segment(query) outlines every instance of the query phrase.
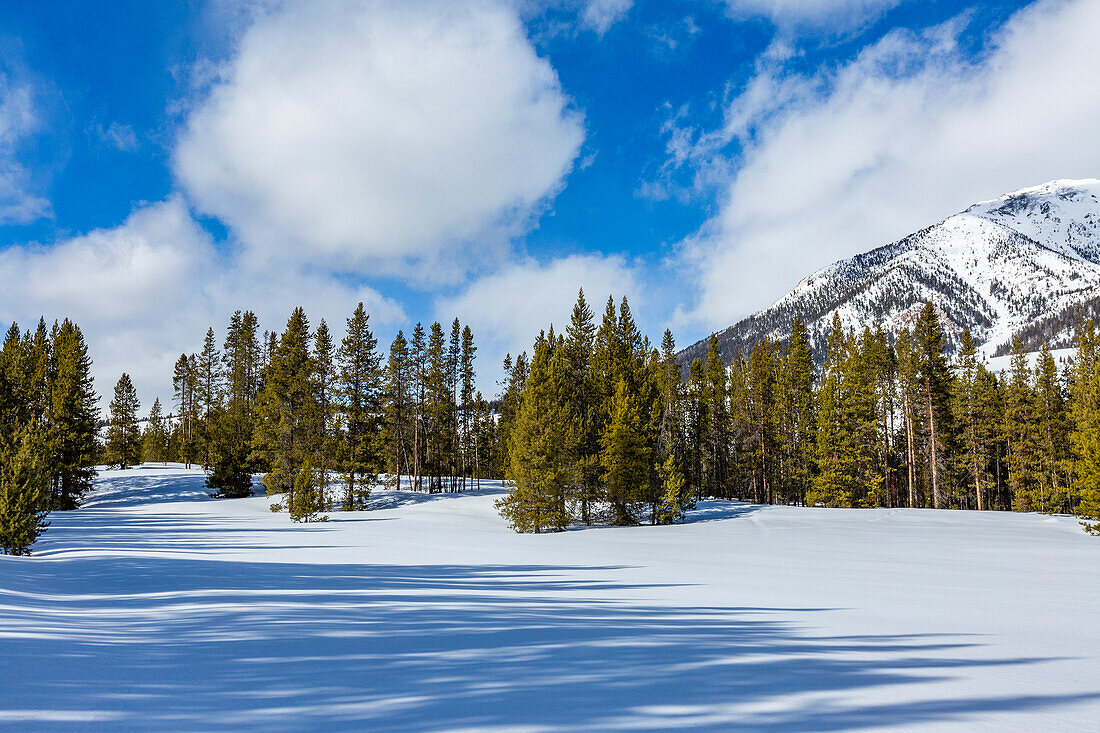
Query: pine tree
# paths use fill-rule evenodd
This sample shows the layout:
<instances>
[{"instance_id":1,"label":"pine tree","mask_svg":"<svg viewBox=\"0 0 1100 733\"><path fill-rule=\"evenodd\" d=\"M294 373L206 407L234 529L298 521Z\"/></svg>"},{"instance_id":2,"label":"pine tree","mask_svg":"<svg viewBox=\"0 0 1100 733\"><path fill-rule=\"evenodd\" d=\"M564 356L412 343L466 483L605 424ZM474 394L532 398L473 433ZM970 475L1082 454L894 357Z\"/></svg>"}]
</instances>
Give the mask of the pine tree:
<instances>
[{"instance_id":1,"label":"pine tree","mask_svg":"<svg viewBox=\"0 0 1100 733\"><path fill-rule=\"evenodd\" d=\"M208 446L207 487L214 489L215 497L234 498L251 496L254 464L251 449L254 431L256 398L260 387L263 351L258 339L258 320L252 312L236 311L230 319L224 346L225 404L214 407L208 417Z\"/></svg>"},{"instance_id":2,"label":"pine tree","mask_svg":"<svg viewBox=\"0 0 1100 733\"><path fill-rule=\"evenodd\" d=\"M988 469L988 462L993 434L994 416L990 415L991 401L988 392L988 381L983 374L984 369L977 360L977 348L970 333L967 329L962 335L956 361L952 395L952 412L958 429L959 443L956 458L961 483L965 488L964 495L973 495L975 507L979 510L987 508L987 498L991 484ZM970 503L965 501L961 503L965 508Z\"/></svg>"},{"instance_id":3,"label":"pine tree","mask_svg":"<svg viewBox=\"0 0 1100 733\"><path fill-rule=\"evenodd\" d=\"M30 553L30 548L49 524L46 520L51 499L47 474L44 465L45 447L31 428L26 427L17 431L9 438L0 438L0 553L8 555L26 555Z\"/></svg>"},{"instance_id":4,"label":"pine tree","mask_svg":"<svg viewBox=\"0 0 1100 733\"><path fill-rule=\"evenodd\" d=\"M90 372L91 364L81 330L67 319L59 325L55 324L51 338L53 346L52 385L50 392L50 412L48 420L48 446L51 454L47 462L51 486L51 508L65 510L76 508L86 491L91 489L98 446L96 438L97 401Z\"/></svg>"},{"instance_id":5,"label":"pine tree","mask_svg":"<svg viewBox=\"0 0 1100 733\"><path fill-rule=\"evenodd\" d=\"M919 360L912 335L908 328L904 328L898 335L895 347L897 360L898 386L903 427L906 443L905 452L907 500L907 507L918 507L918 465L917 452L921 439L919 413L920 398L919 391Z\"/></svg>"},{"instance_id":6,"label":"pine tree","mask_svg":"<svg viewBox=\"0 0 1100 733\"><path fill-rule=\"evenodd\" d=\"M682 467L689 490L697 496L707 496L707 487L704 480L704 447L709 419L704 398L705 392L705 376L703 362L696 357L689 366L684 398L684 425L687 459Z\"/></svg>"},{"instance_id":7,"label":"pine tree","mask_svg":"<svg viewBox=\"0 0 1100 733\"><path fill-rule=\"evenodd\" d=\"M25 392L25 377L23 340L18 323L12 323L5 336L0 353L0 429L23 423L25 419L25 408L28 401Z\"/></svg>"},{"instance_id":8,"label":"pine tree","mask_svg":"<svg viewBox=\"0 0 1100 733\"><path fill-rule=\"evenodd\" d=\"M787 503L804 503L812 474L814 415L813 373L814 365L809 348L807 331L801 319L796 318L790 338L784 351L776 386L779 414L777 423L778 441L781 450L783 468L779 490Z\"/></svg>"},{"instance_id":9,"label":"pine tree","mask_svg":"<svg viewBox=\"0 0 1100 733\"><path fill-rule=\"evenodd\" d=\"M412 474L410 445L412 430L412 366L407 342L402 331L399 331L391 344L385 374L386 383L385 418L384 424L387 459L390 469L396 475L396 487L401 488L403 474Z\"/></svg>"},{"instance_id":10,"label":"pine tree","mask_svg":"<svg viewBox=\"0 0 1100 733\"><path fill-rule=\"evenodd\" d=\"M253 434L252 424L247 413L236 400L232 400L225 406L216 406L208 416L208 458L206 486L214 491L212 495L221 498L244 498L252 495L252 469L251 442Z\"/></svg>"},{"instance_id":11,"label":"pine tree","mask_svg":"<svg viewBox=\"0 0 1100 733\"><path fill-rule=\"evenodd\" d=\"M453 321L447 347L445 363L447 398L449 409L446 417L444 451L448 455L445 464L448 470L448 486L451 491L457 491L456 480L459 469L460 441L459 418L459 373L461 346L461 325L457 316Z\"/></svg>"},{"instance_id":12,"label":"pine tree","mask_svg":"<svg viewBox=\"0 0 1100 733\"><path fill-rule=\"evenodd\" d=\"M508 479L514 484L508 496L496 502L496 507L516 532L530 532L561 531L568 522L565 506L565 497L570 468L562 451L568 414L555 383L560 375L552 365L551 344L541 335L535 347L529 373L526 377L515 420L510 431ZM565 363L559 352L558 361L563 373Z\"/></svg>"},{"instance_id":13,"label":"pine tree","mask_svg":"<svg viewBox=\"0 0 1100 733\"><path fill-rule=\"evenodd\" d=\"M646 437L641 407L624 379L619 382L612 403L611 420L602 438L601 460L604 468L608 502L612 505L614 525L629 525L638 523L638 506L645 498L644 488L650 483L650 473L652 465L652 453Z\"/></svg>"},{"instance_id":14,"label":"pine tree","mask_svg":"<svg viewBox=\"0 0 1100 733\"><path fill-rule=\"evenodd\" d=\"M834 313L832 329L828 338L828 348L824 379L818 398L816 441L816 462L818 469L806 498L806 503L812 506L820 504L832 507L846 507L852 505L853 494L852 487L855 475L854 442L845 414L844 371L848 341L838 315Z\"/></svg>"},{"instance_id":15,"label":"pine tree","mask_svg":"<svg viewBox=\"0 0 1100 733\"><path fill-rule=\"evenodd\" d=\"M10 325L0 349L0 431L32 424L44 428L48 421L51 399L51 346L44 320L40 319L36 331L21 333L17 322Z\"/></svg>"},{"instance_id":16,"label":"pine tree","mask_svg":"<svg viewBox=\"0 0 1100 733\"><path fill-rule=\"evenodd\" d=\"M731 447L730 424L730 403L728 396L727 371L719 356L716 337L711 334L706 361L702 366L702 391L700 397L702 404L702 490L704 496L729 497L729 463Z\"/></svg>"},{"instance_id":17,"label":"pine tree","mask_svg":"<svg viewBox=\"0 0 1100 733\"><path fill-rule=\"evenodd\" d=\"M474 427L473 422L476 406L474 399L476 375L474 365L477 348L474 343L473 333L469 326L464 326L462 333L461 349L458 365L459 387L459 409L461 417L460 443L462 488L465 489L465 480L470 474L472 463L476 463L476 441L473 432Z\"/></svg>"},{"instance_id":18,"label":"pine tree","mask_svg":"<svg viewBox=\"0 0 1100 733\"><path fill-rule=\"evenodd\" d=\"M412 377L412 401L413 441L412 445L413 469L413 490L422 491L422 478L424 459L425 390L424 383L426 371L425 356L426 342L425 331L421 323L416 323L409 345L409 354Z\"/></svg>"},{"instance_id":19,"label":"pine tree","mask_svg":"<svg viewBox=\"0 0 1100 733\"><path fill-rule=\"evenodd\" d=\"M495 465L494 453L496 440L495 431L495 424L489 403L485 400L481 392L477 391L474 398L474 409L472 435L474 455L474 478L475 490L480 491L482 478L494 478L494 474L486 475L486 469Z\"/></svg>"},{"instance_id":20,"label":"pine tree","mask_svg":"<svg viewBox=\"0 0 1100 733\"><path fill-rule=\"evenodd\" d=\"M985 480L984 484L988 499L982 503L988 508L995 509L1008 509L1010 502L1003 501L1002 490L1004 479L1005 448L1001 428L1005 404L1002 384L996 376L980 364L977 371L977 382L975 395L977 402L981 429L979 440L985 445L984 466Z\"/></svg>"},{"instance_id":21,"label":"pine tree","mask_svg":"<svg viewBox=\"0 0 1100 733\"><path fill-rule=\"evenodd\" d=\"M201 455L204 468L210 465L212 420L213 413L223 405L224 374L222 357L218 349L213 328L208 328L204 341L203 351L198 354L194 372L198 421L198 441L201 446Z\"/></svg>"},{"instance_id":22,"label":"pine tree","mask_svg":"<svg viewBox=\"0 0 1100 733\"><path fill-rule=\"evenodd\" d=\"M497 470L500 475L506 475L509 469L512 431L518 416L521 399L529 372L526 352L522 352L513 363L507 354L503 365L504 377L504 392L501 399L500 416L497 430L498 456L500 460Z\"/></svg>"},{"instance_id":23,"label":"pine tree","mask_svg":"<svg viewBox=\"0 0 1100 733\"><path fill-rule=\"evenodd\" d=\"M875 334L866 326L859 340L852 335L847 341L843 369L843 409L846 433L851 442L854 475L851 499L853 506L875 506L883 503L882 486L884 479L883 465L880 454L881 439L878 382L884 356L879 353Z\"/></svg>"},{"instance_id":24,"label":"pine tree","mask_svg":"<svg viewBox=\"0 0 1100 733\"><path fill-rule=\"evenodd\" d=\"M270 467L263 480L269 495L288 493L287 506L292 506L295 480L299 471L316 446L316 407L313 380L314 365L310 347L310 327L304 311L300 306L294 310L272 356L265 376L264 385L257 399L257 421L253 441L253 458Z\"/></svg>"},{"instance_id":25,"label":"pine tree","mask_svg":"<svg viewBox=\"0 0 1100 733\"><path fill-rule=\"evenodd\" d=\"M430 328L427 346L424 353L425 369L422 380L424 395L424 409L425 467L428 477L430 494L443 492L443 473L446 467L447 447L450 443L449 420L451 414L450 403L450 393L447 382L447 360L445 338L441 324L434 322Z\"/></svg>"},{"instance_id":26,"label":"pine tree","mask_svg":"<svg viewBox=\"0 0 1100 733\"><path fill-rule=\"evenodd\" d=\"M377 342L369 327L369 318L360 302L347 322L346 334L337 353L338 370L338 392L345 431L346 449L343 466L345 488L344 509L365 504L379 467L379 434L381 430L382 390L381 358L377 351ZM400 349L397 354L391 349L391 368L398 371L398 382L390 385L401 392L390 399L398 401L398 408L389 412L390 418L403 422L407 420L408 358L400 332L393 348ZM395 426L398 436L405 436L405 425ZM396 453L400 458L401 446L400 437ZM397 472L401 473L398 460Z\"/></svg>"},{"instance_id":27,"label":"pine tree","mask_svg":"<svg viewBox=\"0 0 1100 733\"><path fill-rule=\"evenodd\" d=\"M695 508L695 501L673 456L669 454L657 468L660 484L662 491L660 503L654 513L654 524L672 524L682 519L687 511Z\"/></svg>"},{"instance_id":28,"label":"pine tree","mask_svg":"<svg viewBox=\"0 0 1100 733\"><path fill-rule=\"evenodd\" d=\"M750 474L752 478L752 489L754 500L759 503L772 503L775 452L775 389L777 366L776 351L770 339L764 338L752 350L746 372L746 421L748 428L746 447L750 457Z\"/></svg>"},{"instance_id":29,"label":"pine tree","mask_svg":"<svg viewBox=\"0 0 1100 733\"><path fill-rule=\"evenodd\" d=\"M53 350L44 319L40 318L37 328L29 343L29 367L28 390L30 401L30 422L37 425L46 425L49 418L51 403L51 383L55 376L51 368Z\"/></svg>"},{"instance_id":30,"label":"pine tree","mask_svg":"<svg viewBox=\"0 0 1100 733\"><path fill-rule=\"evenodd\" d=\"M124 470L141 462L141 437L137 422L137 415L139 408L137 393L128 374L123 373L115 386L114 397L109 406L110 413L106 447L107 463Z\"/></svg>"},{"instance_id":31,"label":"pine tree","mask_svg":"<svg viewBox=\"0 0 1100 733\"><path fill-rule=\"evenodd\" d=\"M1069 464L1073 481L1079 496L1079 503L1076 509L1086 530L1094 534L1100 534L1100 356L1094 324L1090 319L1078 328L1076 353L1070 369L1070 391L1071 397L1069 445L1070 451Z\"/></svg>"},{"instance_id":32,"label":"pine tree","mask_svg":"<svg viewBox=\"0 0 1100 733\"><path fill-rule=\"evenodd\" d=\"M316 467L316 475L319 482L319 495L322 509L327 507L330 468L334 462L332 453L339 447L334 432L336 412L337 377L334 344L326 322L322 318L315 332L314 339L312 380L314 409L309 417L314 427L313 463ZM373 431L371 437L372 444L377 436Z\"/></svg>"},{"instance_id":33,"label":"pine tree","mask_svg":"<svg viewBox=\"0 0 1100 733\"><path fill-rule=\"evenodd\" d=\"M589 526L596 518L595 509L601 498L602 479L599 455L599 440L600 408L592 364L596 330L592 312L585 299L583 290L579 290L563 343L563 357L565 371L564 396L570 417L568 425L565 450L573 470L569 480L571 491L580 509L580 521Z\"/></svg>"},{"instance_id":34,"label":"pine tree","mask_svg":"<svg viewBox=\"0 0 1100 733\"><path fill-rule=\"evenodd\" d=\"M227 402L237 402L250 412L254 405L260 386L264 363L264 350L259 340L257 316L250 311L236 311L231 318L223 350L224 371Z\"/></svg>"},{"instance_id":35,"label":"pine tree","mask_svg":"<svg viewBox=\"0 0 1100 733\"><path fill-rule=\"evenodd\" d=\"M873 397L877 407L878 460L882 483L880 495L873 498L881 506L898 506L896 458L893 441L895 433L894 420L896 414L897 376L897 357L887 335L880 325L866 338L863 348L867 350L866 357L872 383Z\"/></svg>"},{"instance_id":36,"label":"pine tree","mask_svg":"<svg viewBox=\"0 0 1100 733\"><path fill-rule=\"evenodd\" d=\"M938 509L944 500L943 476L950 438L949 422L950 414L947 405L950 386L950 375L944 355L945 336L934 306L929 300L925 305L917 319L914 331L914 345L918 360L918 378L921 402L920 410L927 434L927 445L926 461L931 481L930 490L933 507Z\"/></svg>"},{"instance_id":37,"label":"pine tree","mask_svg":"<svg viewBox=\"0 0 1100 733\"><path fill-rule=\"evenodd\" d=\"M150 411L146 426L141 439L141 448L142 462L167 462L169 446L169 432L159 399L156 398Z\"/></svg>"},{"instance_id":38,"label":"pine tree","mask_svg":"<svg viewBox=\"0 0 1100 733\"><path fill-rule=\"evenodd\" d=\"M326 521L329 517L321 515L325 502L325 490L326 478L322 476L318 470L314 469L308 456L296 472L293 488L288 500L288 508L291 519L295 522L303 522Z\"/></svg>"},{"instance_id":39,"label":"pine tree","mask_svg":"<svg viewBox=\"0 0 1100 733\"><path fill-rule=\"evenodd\" d=\"M655 380L658 386L660 413L657 424L656 458L661 466L659 480L662 491L663 502L667 503L670 498L669 482L678 479L683 485L678 490L682 506L694 505L693 493L682 468L689 460L686 431L686 407L684 387L676 357L675 341L670 330L666 330L663 335L660 355L656 365Z\"/></svg>"},{"instance_id":40,"label":"pine tree","mask_svg":"<svg viewBox=\"0 0 1100 733\"><path fill-rule=\"evenodd\" d=\"M1030 371L1027 360L1027 353L1018 335L1013 337L1010 375L1005 386L1004 436L1007 450L1008 476L1008 486L1016 511L1035 511L1040 509L1036 481L1035 451L1036 434L1034 425L1035 415L1035 397L1030 382Z\"/></svg>"},{"instance_id":41,"label":"pine tree","mask_svg":"<svg viewBox=\"0 0 1100 733\"><path fill-rule=\"evenodd\" d=\"M613 298L608 296L601 322L595 334L591 358L591 368L593 384L593 402L597 405L594 428L597 435L601 435L610 418L610 404L619 380L626 378L622 367L625 360L620 339L618 317Z\"/></svg>"},{"instance_id":42,"label":"pine tree","mask_svg":"<svg viewBox=\"0 0 1100 733\"><path fill-rule=\"evenodd\" d=\"M1071 504L1066 477L1062 473L1066 462L1065 449L1068 438L1068 421L1063 386L1054 360L1048 345L1043 343L1035 370L1034 386L1035 398L1035 460L1038 497L1036 502L1040 512L1068 511Z\"/></svg>"},{"instance_id":43,"label":"pine tree","mask_svg":"<svg viewBox=\"0 0 1100 733\"><path fill-rule=\"evenodd\" d=\"M190 468L194 455L196 439L197 408L196 389L196 371L194 367L194 358L182 353L175 364L173 382L179 429L179 456L186 467Z\"/></svg>"}]
</instances>

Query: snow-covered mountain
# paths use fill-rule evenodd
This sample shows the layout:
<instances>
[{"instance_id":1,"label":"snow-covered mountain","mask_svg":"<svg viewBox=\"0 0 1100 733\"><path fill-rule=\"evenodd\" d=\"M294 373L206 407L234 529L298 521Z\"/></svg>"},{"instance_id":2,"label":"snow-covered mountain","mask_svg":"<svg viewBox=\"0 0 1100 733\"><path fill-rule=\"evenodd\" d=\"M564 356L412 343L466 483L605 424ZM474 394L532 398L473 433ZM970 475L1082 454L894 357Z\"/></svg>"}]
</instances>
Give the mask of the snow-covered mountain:
<instances>
[{"instance_id":1,"label":"snow-covered mountain","mask_svg":"<svg viewBox=\"0 0 1100 733\"><path fill-rule=\"evenodd\" d=\"M1013 334L1018 333L1032 349L1045 341L1056 347L1070 344L1077 313L1100 314L1100 179L1054 181L986 201L893 243L830 265L808 276L772 306L718 333L721 355L727 361L741 349L747 353L760 338L786 339L796 317L803 318L816 345L822 344L836 311L847 328L882 327L894 333L909 325L925 301L931 300L938 308L952 341L968 327L987 356L1004 351ZM706 354L706 340L681 352L683 364Z\"/></svg>"}]
</instances>

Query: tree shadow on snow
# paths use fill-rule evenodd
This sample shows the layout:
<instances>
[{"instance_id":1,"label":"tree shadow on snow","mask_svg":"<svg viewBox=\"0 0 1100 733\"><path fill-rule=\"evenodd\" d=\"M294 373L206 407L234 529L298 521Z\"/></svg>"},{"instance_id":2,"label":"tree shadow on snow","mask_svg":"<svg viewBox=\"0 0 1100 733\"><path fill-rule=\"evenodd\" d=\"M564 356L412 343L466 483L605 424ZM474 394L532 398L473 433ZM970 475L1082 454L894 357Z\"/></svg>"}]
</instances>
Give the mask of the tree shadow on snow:
<instances>
[{"instance_id":1,"label":"tree shadow on snow","mask_svg":"<svg viewBox=\"0 0 1100 733\"><path fill-rule=\"evenodd\" d=\"M473 488L473 484L467 484L467 488L459 492L453 492L429 493L425 491L414 491L403 480L401 490L377 487L372 491L368 501L368 510L392 509L408 506L480 496L503 496L509 492L500 481L482 481L480 489Z\"/></svg>"},{"instance_id":2,"label":"tree shadow on snow","mask_svg":"<svg viewBox=\"0 0 1100 733\"><path fill-rule=\"evenodd\" d=\"M100 471L96 479L94 490L88 493L78 511L91 508L104 509L182 501L211 500L210 489L205 486L206 477L204 473L182 471L180 466L162 466L154 464L146 464L138 471L108 472Z\"/></svg>"},{"instance_id":3,"label":"tree shadow on snow","mask_svg":"<svg viewBox=\"0 0 1100 733\"><path fill-rule=\"evenodd\" d=\"M690 524L740 518L747 516L764 508L764 505L754 504L743 502L725 500L709 499L699 501L695 509L690 511L685 514L682 524Z\"/></svg>"},{"instance_id":4,"label":"tree shadow on snow","mask_svg":"<svg viewBox=\"0 0 1100 733\"><path fill-rule=\"evenodd\" d=\"M84 558L41 562L9 561L0 566L0 654L6 665L0 681L0 726L14 722L66 729L296 730L306 728L406 731L524 726L563 730L691 727L703 730L841 730L881 725L962 722L987 713L1053 708L1100 696L1047 694L939 699L860 705L847 695L949 679L964 669L1032 666L1048 660L1036 658L972 659L976 638L956 635L818 636L806 631L826 609L661 606L620 600L625 590L641 598L670 586L623 584L615 566L481 566L285 564L159 557L118 559ZM896 688L875 699L906 699Z\"/></svg>"}]
</instances>

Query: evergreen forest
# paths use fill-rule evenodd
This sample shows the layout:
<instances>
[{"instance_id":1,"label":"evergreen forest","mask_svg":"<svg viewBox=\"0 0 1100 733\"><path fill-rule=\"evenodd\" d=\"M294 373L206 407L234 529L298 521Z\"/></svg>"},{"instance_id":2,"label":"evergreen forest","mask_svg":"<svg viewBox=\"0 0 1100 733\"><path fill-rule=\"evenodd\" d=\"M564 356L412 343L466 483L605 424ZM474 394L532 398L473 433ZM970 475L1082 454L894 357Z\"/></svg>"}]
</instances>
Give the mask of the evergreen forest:
<instances>
[{"instance_id":1,"label":"evergreen forest","mask_svg":"<svg viewBox=\"0 0 1100 733\"><path fill-rule=\"evenodd\" d=\"M324 520L330 511L363 509L378 484L432 493L479 489L482 480L505 480L509 491L496 502L501 515L519 532L559 531L573 525L674 524L703 498L828 507L900 507L1073 513L1094 533L1100 525L1100 341L1091 320L1079 325L1074 358L1060 366L1046 346L1030 359L1020 338L1013 340L1011 367L999 375L987 369L969 333L962 333L953 354L932 303L894 339L881 329L850 332L835 318L819 363L800 320L784 344L765 339L724 364L713 336L706 357L682 364L669 330L656 345L640 332L626 299L609 298L599 320L581 291L564 330L548 326L525 353L506 357L499 394L488 400L477 388L474 334L458 320L398 332L387 349L380 349L361 302L348 318L338 343L324 320L313 326L302 308L295 309L281 332L261 331L254 312L236 311L221 338L208 328L200 349L175 362L171 405L155 401L144 418L129 374L121 375L102 419L90 374L91 363L81 330L69 321L25 331L13 323L0 350L0 547L6 554L25 554L47 525L48 512L76 508L91 485L97 464L124 468L146 462L179 462L204 468L211 495L224 498L252 496L254 476L260 476L273 507L300 522Z\"/></svg>"}]
</instances>

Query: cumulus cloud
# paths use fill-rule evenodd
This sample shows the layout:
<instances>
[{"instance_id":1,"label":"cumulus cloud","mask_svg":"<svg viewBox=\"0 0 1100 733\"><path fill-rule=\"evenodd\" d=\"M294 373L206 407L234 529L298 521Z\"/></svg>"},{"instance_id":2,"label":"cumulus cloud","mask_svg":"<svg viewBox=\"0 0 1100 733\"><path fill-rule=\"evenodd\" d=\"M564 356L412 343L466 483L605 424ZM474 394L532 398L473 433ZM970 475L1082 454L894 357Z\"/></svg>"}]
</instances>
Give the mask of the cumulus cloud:
<instances>
[{"instance_id":1,"label":"cumulus cloud","mask_svg":"<svg viewBox=\"0 0 1100 733\"><path fill-rule=\"evenodd\" d=\"M512 5L488 0L342 0L330 3L289 2L259 16L241 38L238 51L220 72L220 79L191 115L173 156L176 175L197 207L226 221L252 260L296 260L351 271L410 275L431 280L458 280L472 261L499 259L510 237L524 231L540 208L561 187L584 138L582 116L571 108L551 65L536 54Z\"/></svg>"},{"instance_id":2,"label":"cumulus cloud","mask_svg":"<svg viewBox=\"0 0 1100 733\"><path fill-rule=\"evenodd\" d=\"M742 96L729 103L724 129L696 138L695 160L702 161L719 154L725 142L735 142L742 152L735 158L718 214L682 246L678 263L699 282L699 303L680 314L680 322L708 329L722 327L778 298L812 269L896 239L983 199L1052 179L1093 177L1100 168L1100 87L1091 82L1100 9L1096 2L1049 0L1020 11L995 33L986 50L976 59L956 45L962 20L924 32L894 31L836 70L810 76L788 75L783 68L765 64Z\"/></svg>"},{"instance_id":3,"label":"cumulus cloud","mask_svg":"<svg viewBox=\"0 0 1100 733\"><path fill-rule=\"evenodd\" d=\"M601 35L605 33L616 23L625 18L627 14L634 4L634 0L589 0L581 15L581 20L584 27Z\"/></svg>"},{"instance_id":4,"label":"cumulus cloud","mask_svg":"<svg viewBox=\"0 0 1100 733\"><path fill-rule=\"evenodd\" d=\"M846 31L863 25L879 17L888 10L900 4L904 0L724 0L732 17L764 17L785 31L831 30L836 31Z\"/></svg>"},{"instance_id":5,"label":"cumulus cloud","mask_svg":"<svg viewBox=\"0 0 1100 733\"><path fill-rule=\"evenodd\" d=\"M28 223L48 214L50 210L49 202L33 192L29 170L20 159L19 154L28 137L40 130L40 122L35 103L35 90L32 84L10 69L0 68L0 223Z\"/></svg>"},{"instance_id":6,"label":"cumulus cloud","mask_svg":"<svg viewBox=\"0 0 1100 733\"><path fill-rule=\"evenodd\" d=\"M506 353L530 352L535 335L552 324L559 332L567 326L579 288L583 288L598 325L607 297L612 294L617 302L625 295L636 313L645 306L644 277L621 256L587 254L567 256L542 263L532 260L514 263L473 282L456 296L442 299L436 303L437 318L446 323L456 315L474 331L479 347L479 374L484 389L492 390L492 384L501 377L500 365Z\"/></svg>"},{"instance_id":7,"label":"cumulus cloud","mask_svg":"<svg viewBox=\"0 0 1100 733\"><path fill-rule=\"evenodd\" d=\"M101 229L49 246L14 246L0 252L0 279L9 284L0 303L0 323L19 322L23 328L33 327L41 315L49 322L67 317L80 325L90 346L98 392L108 395L121 372L131 373L146 409L157 395L166 404L171 398L172 365L180 353L198 349L207 327L213 326L220 339L229 316L237 308L256 311L264 327L280 331L293 305L304 305L315 322L325 316L337 334L357 301L364 300L376 323L395 323L404 317L401 307L365 286L347 285L325 275L286 270L259 271L239 267L218 252L209 234L194 221L183 198L176 194L165 201L137 208L119 227Z\"/></svg>"},{"instance_id":8,"label":"cumulus cloud","mask_svg":"<svg viewBox=\"0 0 1100 733\"><path fill-rule=\"evenodd\" d=\"M0 317L4 322L19 321L24 328L33 326L41 314L49 321L69 317L80 325L88 339L96 369L97 387L101 392L109 389L122 371L129 371L142 382L170 376L170 354L165 351L176 346L181 324L193 325L197 308L205 319L207 300L202 290L216 272L216 256L209 235L194 223L179 196L135 211L120 227L96 231L50 246L15 246L0 252L0 276L8 285L6 295L0 303Z\"/></svg>"},{"instance_id":9,"label":"cumulus cloud","mask_svg":"<svg viewBox=\"0 0 1100 733\"><path fill-rule=\"evenodd\" d=\"M399 275L407 281L462 283L472 272L493 272L511 259L511 237L524 231L564 182L584 139L583 117L571 107L550 64L536 54L513 5L505 0L336 0L323 6L301 0L214 3L211 18L227 18L224 63L201 75L203 93L188 111L173 153L173 171L181 191L158 203L138 205L125 223L45 245L14 245L0 251L0 277L12 284L0 299L0 319L32 327L38 318L70 317L83 327L92 349L98 390L107 394L121 371L131 372L146 408L154 396L171 399L171 367L180 352L196 350L208 325L221 337L229 315L238 308L256 310L263 328L281 331L291 307L303 304L314 325L323 317L338 336L356 303L363 300L381 341L408 320L402 305L366 284L376 277ZM38 129L29 91L0 77L0 220L47 205L26 197L17 202L19 172L9 151L14 141ZM132 128L113 123L89 128L89 136L124 151L137 143ZM219 218L229 227L226 242L217 243L195 218L193 209ZM490 316L473 325L486 331L496 323ZM511 342L514 330L496 340ZM479 340L498 338L480 331Z\"/></svg>"}]
</instances>

